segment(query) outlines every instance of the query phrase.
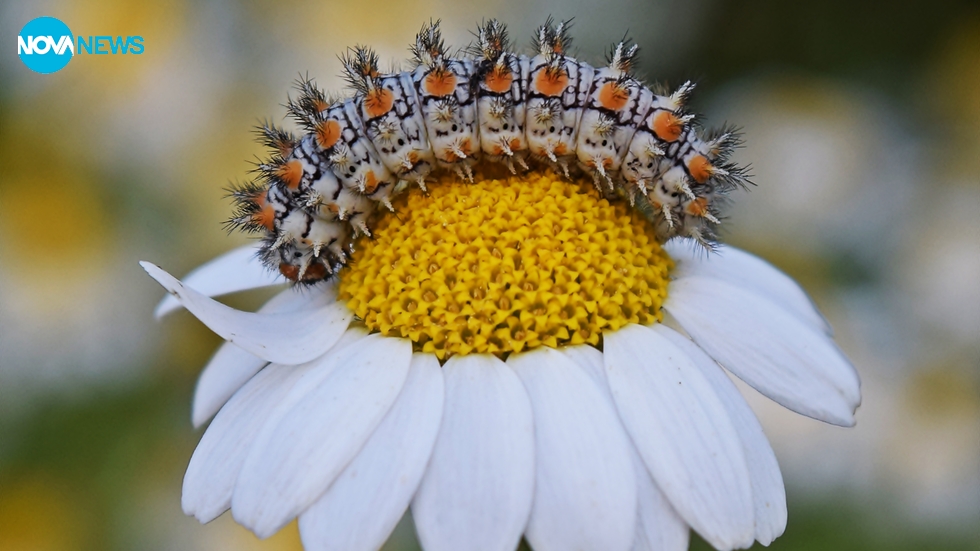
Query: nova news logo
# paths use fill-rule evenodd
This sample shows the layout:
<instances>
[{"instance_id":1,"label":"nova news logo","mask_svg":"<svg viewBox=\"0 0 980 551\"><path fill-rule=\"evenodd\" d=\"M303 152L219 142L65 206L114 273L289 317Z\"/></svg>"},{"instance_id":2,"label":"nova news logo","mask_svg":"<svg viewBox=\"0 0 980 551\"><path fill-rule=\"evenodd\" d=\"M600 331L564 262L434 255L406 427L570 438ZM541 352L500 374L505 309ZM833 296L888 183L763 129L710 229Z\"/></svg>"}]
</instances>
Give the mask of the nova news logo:
<instances>
[{"instance_id":1,"label":"nova news logo","mask_svg":"<svg viewBox=\"0 0 980 551\"><path fill-rule=\"evenodd\" d=\"M63 22L53 17L39 17L28 22L19 33L17 47L19 57L29 69L42 74L49 74L64 68L76 53L92 55L123 54L141 55L144 51L143 36L78 36L77 39Z\"/></svg>"}]
</instances>

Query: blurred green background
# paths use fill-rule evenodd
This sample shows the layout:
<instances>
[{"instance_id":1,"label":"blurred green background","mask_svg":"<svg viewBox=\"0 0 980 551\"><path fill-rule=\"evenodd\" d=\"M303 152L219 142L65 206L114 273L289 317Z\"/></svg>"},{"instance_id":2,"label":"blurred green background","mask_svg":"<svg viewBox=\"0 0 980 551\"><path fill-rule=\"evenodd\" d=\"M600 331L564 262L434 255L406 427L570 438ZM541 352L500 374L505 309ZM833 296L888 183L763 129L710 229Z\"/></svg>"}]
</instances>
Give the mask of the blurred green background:
<instances>
[{"instance_id":1,"label":"blurred green background","mask_svg":"<svg viewBox=\"0 0 980 551\"><path fill-rule=\"evenodd\" d=\"M155 323L150 311L163 292L136 265L150 259L178 275L245 240L220 227L230 210L223 189L231 179L244 178L258 149L249 130L263 116L279 121L292 79L306 71L328 89L340 89L338 53L355 42L375 45L384 60L403 60L416 29L431 17L442 18L449 43L464 45L481 17L500 17L526 49L532 28L549 14L574 20L578 57L599 63L608 45L627 32L641 44L644 76L676 85L690 77L700 82L694 106L716 125L728 120L744 127L747 140L739 161L752 163L758 188L735 199L727 240L765 257L802 282L832 322L840 343L863 375L864 401L855 430L836 429L795 415L747 392L777 452L787 483L790 517L787 533L771 546L775 550L979 549L980 535L980 7L975 1L879 2L489 0L374 3L318 1L11 1L0 3L0 299L0 546L1 550L299 550L295 525L262 542L224 516L206 527L183 515L178 502L182 473L201 432L190 428L189 411L195 377L220 341L185 312ZM38 76L15 56L15 37L26 21L45 15L60 18L78 35L143 35L144 55L78 57L59 73ZM410 523L403 522L387 548L416 549ZM235 306L254 307L266 295L256 293L231 298Z\"/></svg>"}]
</instances>

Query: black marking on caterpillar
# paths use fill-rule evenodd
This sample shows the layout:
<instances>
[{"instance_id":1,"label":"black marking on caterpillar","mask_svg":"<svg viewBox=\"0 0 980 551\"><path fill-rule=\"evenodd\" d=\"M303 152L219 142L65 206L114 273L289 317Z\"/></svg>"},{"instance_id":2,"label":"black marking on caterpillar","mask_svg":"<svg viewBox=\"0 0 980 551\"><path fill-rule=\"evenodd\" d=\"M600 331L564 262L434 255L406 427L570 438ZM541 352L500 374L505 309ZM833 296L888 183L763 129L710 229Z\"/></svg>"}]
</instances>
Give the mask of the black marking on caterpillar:
<instances>
[{"instance_id":1,"label":"black marking on caterpillar","mask_svg":"<svg viewBox=\"0 0 980 551\"><path fill-rule=\"evenodd\" d=\"M448 169L471 181L473 165L480 159L504 164L513 172L528 169L529 160L547 164L569 178L574 170L590 175L599 191L623 196L654 223L661 243L675 236L692 237L709 250L715 245L726 193L749 184L747 168L732 164L729 156L741 143L738 129L727 125L703 134L685 105L695 85L688 82L671 92L657 85L648 87L633 75L639 49L626 38L610 48L606 66L596 67L569 56L571 20L557 22L550 18L534 32L534 56L513 53L505 25L494 19L479 24L474 43L455 56L447 49L436 20L423 26L410 49L415 67L408 72L380 73L377 54L365 46L356 46L340 56L345 78L353 94L349 97L329 97L306 75L295 81L297 95L288 99L285 109L304 131L301 137L266 122L255 129L259 141L271 150L271 157L256 164L256 180L229 190L236 210L226 226L262 234L261 261L296 282L312 284L332 276L349 258L354 237L368 234L378 211L392 209L390 197L406 185L426 186L425 180L434 170Z\"/></svg>"}]
</instances>

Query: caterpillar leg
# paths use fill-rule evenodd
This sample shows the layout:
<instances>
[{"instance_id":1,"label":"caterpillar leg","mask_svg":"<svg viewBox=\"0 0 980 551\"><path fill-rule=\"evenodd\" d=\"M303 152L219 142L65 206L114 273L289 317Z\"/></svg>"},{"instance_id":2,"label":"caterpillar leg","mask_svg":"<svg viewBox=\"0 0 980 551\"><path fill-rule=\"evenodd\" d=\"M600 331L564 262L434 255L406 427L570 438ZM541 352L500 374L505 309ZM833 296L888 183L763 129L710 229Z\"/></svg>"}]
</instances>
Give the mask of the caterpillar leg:
<instances>
[{"instance_id":1,"label":"caterpillar leg","mask_svg":"<svg viewBox=\"0 0 980 551\"><path fill-rule=\"evenodd\" d=\"M454 171L460 178L464 180L472 183L474 181L473 177L473 173L471 168L468 164L463 163L452 166Z\"/></svg>"},{"instance_id":2,"label":"caterpillar leg","mask_svg":"<svg viewBox=\"0 0 980 551\"><path fill-rule=\"evenodd\" d=\"M557 162L557 163L561 169L564 175L567 179L571 179L571 176L569 171L569 167L566 161L565 160L561 160Z\"/></svg>"},{"instance_id":3,"label":"caterpillar leg","mask_svg":"<svg viewBox=\"0 0 980 551\"><path fill-rule=\"evenodd\" d=\"M660 210L664 217L670 229L674 229L674 225L670 207L666 204L660 204Z\"/></svg>"},{"instance_id":4,"label":"caterpillar leg","mask_svg":"<svg viewBox=\"0 0 980 551\"><path fill-rule=\"evenodd\" d=\"M467 159L467 154L462 147L461 143L457 141L453 141L450 145L449 149L452 153L458 159Z\"/></svg>"},{"instance_id":5,"label":"caterpillar leg","mask_svg":"<svg viewBox=\"0 0 980 551\"><path fill-rule=\"evenodd\" d=\"M558 159L555 154L555 149L553 145L549 143L547 147L544 150L545 153L549 160L550 160L554 163L558 164Z\"/></svg>"},{"instance_id":6,"label":"caterpillar leg","mask_svg":"<svg viewBox=\"0 0 980 551\"><path fill-rule=\"evenodd\" d=\"M605 167L607 160L603 158L599 158L595 165L596 167L596 172L604 179L607 184L610 192L614 190L614 184L610 176L606 171Z\"/></svg>"},{"instance_id":7,"label":"caterpillar leg","mask_svg":"<svg viewBox=\"0 0 980 551\"><path fill-rule=\"evenodd\" d=\"M366 217L362 214L357 214L359 215L352 216L350 220L351 224L355 230L355 234L359 233L367 236L371 238L372 235L367 225L366 221Z\"/></svg>"}]
</instances>

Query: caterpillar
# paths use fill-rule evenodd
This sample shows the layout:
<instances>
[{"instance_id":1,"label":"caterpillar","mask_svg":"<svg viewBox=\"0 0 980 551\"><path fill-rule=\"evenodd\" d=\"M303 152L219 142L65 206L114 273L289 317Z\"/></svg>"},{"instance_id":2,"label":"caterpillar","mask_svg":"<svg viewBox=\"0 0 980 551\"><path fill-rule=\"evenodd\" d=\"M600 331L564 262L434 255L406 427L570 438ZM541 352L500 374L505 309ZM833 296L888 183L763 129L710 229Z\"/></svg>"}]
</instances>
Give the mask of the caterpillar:
<instances>
[{"instance_id":1,"label":"caterpillar","mask_svg":"<svg viewBox=\"0 0 980 551\"><path fill-rule=\"evenodd\" d=\"M372 220L381 210L394 210L390 198L408 184L426 190L426 178L435 171L449 170L472 182L474 165L481 160L504 165L513 173L530 168L528 163L540 163L571 179L573 173L587 174L602 193L625 198L653 222L660 242L679 235L693 238L710 250L715 243L725 194L749 183L747 170L728 160L733 150L740 145L740 135L732 126L703 133L685 106L695 85L688 81L671 93L660 86L648 87L634 75L639 47L625 39L611 48L606 65L598 68L569 56L571 20L558 22L550 18L534 32L534 56L513 53L505 25L492 18L478 26L475 43L460 53L450 53L442 38L439 20L423 26L411 48L415 68L406 72L380 73L377 54L368 47L356 46L340 57L345 77L353 93L345 97L329 97L307 76L296 81L297 97L288 99L286 110L304 132L300 137L268 122L257 127L258 140L272 151L270 158L257 164L255 181L231 189L236 211L227 226L262 234L261 260L293 282L313 283L330 277L348 261L355 237L371 235Z\"/></svg>"}]
</instances>

